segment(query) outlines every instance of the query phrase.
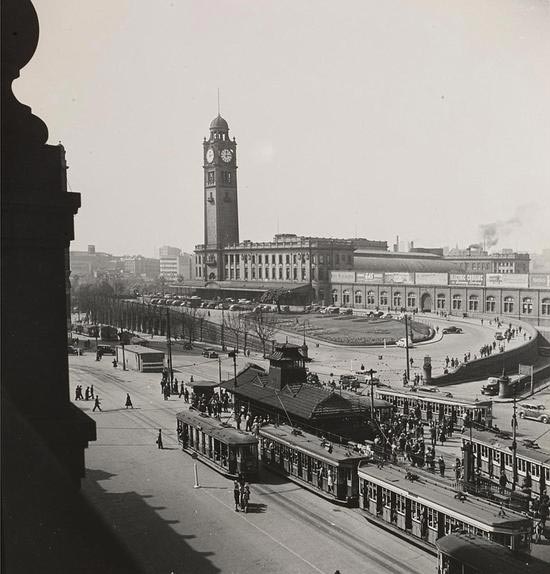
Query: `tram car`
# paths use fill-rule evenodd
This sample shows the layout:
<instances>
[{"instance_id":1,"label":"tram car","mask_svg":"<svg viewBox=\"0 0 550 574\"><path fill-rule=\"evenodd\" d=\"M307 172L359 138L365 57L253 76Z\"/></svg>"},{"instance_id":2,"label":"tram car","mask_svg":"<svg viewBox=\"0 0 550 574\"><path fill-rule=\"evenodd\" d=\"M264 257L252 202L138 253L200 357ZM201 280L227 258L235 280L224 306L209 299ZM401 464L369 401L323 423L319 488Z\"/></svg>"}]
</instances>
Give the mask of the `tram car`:
<instances>
[{"instance_id":1,"label":"tram car","mask_svg":"<svg viewBox=\"0 0 550 574\"><path fill-rule=\"evenodd\" d=\"M294 482L334 502L357 507L359 494L357 470L359 463L367 458L367 453L355 450L351 447L333 444L318 436L284 425L276 426L268 425L260 428L260 458L263 465L274 472L285 476Z\"/></svg>"},{"instance_id":2,"label":"tram car","mask_svg":"<svg viewBox=\"0 0 550 574\"><path fill-rule=\"evenodd\" d=\"M407 415L414 412L419 407L422 420L426 422L433 420L451 419L456 424L466 413L475 424L485 427L491 427L493 418L492 411L492 401L488 400L481 401L455 398L439 392L433 393L419 390L415 391L397 390L385 388L380 388L375 391L377 398L385 400L391 403L398 414Z\"/></svg>"},{"instance_id":3,"label":"tram car","mask_svg":"<svg viewBox=\"0 0 550 574\"><path fill-rule=\"evenodd\" d=\"M360 496L360 506L369 520L392 530L404 533L411 539L422 541L427 548L433 548L438 539L455 531L464 531L487 539L509 548L514 552L529 552L532 522L530 518L482 499L456 492L431 479L408 473L406 469L391 465L380 466L363 462L358 469Z\"/></svg>"},{"instance_id":4,"label":"tram car","mask_svg":"<svg viewBox=\"0 0 550 574\"><path fill-rule=\"evenodd\" d=\"M242 477L248 480L254 479L258 471L258 438L222 423L216 419L192 409L177 414L177 433L178 441L184 451L193 455L228 478L234 479Z\"/></svg>"},{"instance_id":5,"label":"tram car","mask_svg":"<svg viewBox=\"0 0 550 574\"><path fill-rule=\"evenodd\" d=\"M548 563L530 557L520 556L499 544L488 539L462 532L444 536L435 542L437 550L437 574L548 574Z\"/></svg>"},{"instance_id":6,"label":"tram car","mask_svg":"<svg viewBox=\"0 0 550 574\"><path fill-rule=\"evenodd\" d=\"M496 433L488 430L482 431L472 429L471 433L465 433L462 438L463 446L471 442L475 468L481 472L481 477L489 480L498 485L502 470L506 475L509 486L513 479L513 460L512 439L508 433ZM539 498L541 493L547 491L547 485L550 481L550 452L529 441L523 443L517 439L516 453L517 475L517 483L518 489L529 482L531 494Z\"/></svg>"}]
</instances>

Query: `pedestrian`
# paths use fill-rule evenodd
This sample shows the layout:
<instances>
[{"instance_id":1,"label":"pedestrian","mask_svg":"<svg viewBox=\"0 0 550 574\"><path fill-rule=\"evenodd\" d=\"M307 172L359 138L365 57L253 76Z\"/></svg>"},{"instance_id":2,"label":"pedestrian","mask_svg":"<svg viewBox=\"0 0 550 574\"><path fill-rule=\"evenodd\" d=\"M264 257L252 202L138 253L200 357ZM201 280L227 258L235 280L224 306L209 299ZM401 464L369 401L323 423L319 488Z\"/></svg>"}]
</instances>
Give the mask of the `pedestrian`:
<instances>
[{"instance_id":1,"label":"pedestrian","mask_svg":"<svg viewBox=\"0 0 550 574\"><path fill-rule=\"evenodd\" d=\"M235 511L239 512L239 508L241 496L241 491L239 482L236 480L234 480L234 493Z\"/></svg>"},{"instance_id":2,"label":"pedestrian","mask_svg":"<svg viewBox=\"0 0 550 574\"><path fill-rule=\"evenodd\" d=\"M158 431L158 436L156 442L158 449L163 449L163 442L162 435L162 431L160 428Z\"/></svg>"},{"instance_id":3,"label":"pedestrian","mask_svg":"<svg viewBox=\"0 0 550 574\"><path fill-rule=\"evenodd\" d=\"M500 494L505 494L506 484L507 486L508 480L506 474L504 470L502 470L499 479L499 490Z\"/></svg>"},{"instance_id":4,"label":"pedestrian","mask_svg":"<svg viewBox=\"0 0 550 574\"><path fill-rule=\"evenodd\" d=\"M94 388L92 384L90 387L90 395L91 399L94 399Z\"/></svg>"},{"instance_id":5,"label":"pedestrian","mask_svg":"<svg viewBox=\"0 0 550 574\"><path fill-rule=\"evenodd\" d=\"M101 407L100 406L100 401L99 396L96 396L95 399L94 404L93 411L96 411L96 409L100 411L102 411Z\"/></svg>"},{"instance_id":6,"label":"pedestrian","mask_svg":"<svg viewBox=\"0 0 550 574\"><path fill-rule=\"evenodd\" d=\"M85 399L86 401L90 400L90 392L89 387L86 387L85 394Z\"/></svg>"},{"instance_id":7,"label":"pedestrian","mask_svg":"<svg viewBox=\"0 0 550 574\"><path fill-rule=\"evenodd\" d=\"M75 390L75 401L79 400L80 391L80 387L78 385Z\"/></svg>"},{"instance_id":8,"label":"pedestrian","mask_svg":"<svg viewBox=\"0 0 550 574\"><path fill-rule=\"evenodd\" d=\"M131 408L133 409L134 408L129 394L128 392L126 398L125 407L126 409Z\"/></svg>"},{"instance_id":9,"label":"pedestrian","mask_svg":"<svg viewBox=\"0 0 550 574\"><path fill-rule=\"evenodd\" d=\"M439 456L438 460L438 464L441 477L444 477L445 469L445 464L444 460L442 456Z\"/></svg>"},{"instance_id":10,"label":"pedestrian","mask_svg":"<svg viewBox=\"0 0 550 574\"><path fill-rule=\"evenodd\" d=\"M112 362L114 368L117 368L117 361L115 357Z\"/></svg>"},{"instance_id":11,"label":"pedestrian","mask_svg":"<svg viewBox=\"0 0 550 574\"><path fill-rule=\"evenodd\" d=\"M241 426L241 417L239 413L236 414L235 419L237 430L240 430Z\"/></svg>"},{"instance_id":12,"label":"pedestrian","mask_svg":"<svg viewBox=\"0 0 550 574\"><path fill-rule=\"evenodd\" d=\"M241 488L241 510L243 510L246 514L248 511L249 502L250 494L250 488L248 484L249 483L244 483L244 484Z\"/></svg>"}]
</instances>

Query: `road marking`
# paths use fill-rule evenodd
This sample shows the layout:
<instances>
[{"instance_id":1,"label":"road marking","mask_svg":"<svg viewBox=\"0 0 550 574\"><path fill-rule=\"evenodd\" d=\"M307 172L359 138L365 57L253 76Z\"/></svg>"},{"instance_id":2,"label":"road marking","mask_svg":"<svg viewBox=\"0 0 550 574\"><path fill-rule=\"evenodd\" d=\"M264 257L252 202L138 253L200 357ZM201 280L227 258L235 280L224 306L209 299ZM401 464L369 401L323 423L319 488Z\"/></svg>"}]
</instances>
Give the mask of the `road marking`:
<instances>
[{"instance_id":1,"label":"road marking","mask_svg":"<svg viewBox=\"0 0 550 574\"><path fill-rule=\"evenodd\" d=\"M279 540L257 525L246 518L243 513L239 512L239 518L246 521L247 523L255 528L273 541L280 546L301 560L312 568L312 569L321 574L327 574L305 558ZM233 511L232 507L222 500L205 490L201 491L213 499L214 499L229 510Z\"/></svg>"}]
</instances>

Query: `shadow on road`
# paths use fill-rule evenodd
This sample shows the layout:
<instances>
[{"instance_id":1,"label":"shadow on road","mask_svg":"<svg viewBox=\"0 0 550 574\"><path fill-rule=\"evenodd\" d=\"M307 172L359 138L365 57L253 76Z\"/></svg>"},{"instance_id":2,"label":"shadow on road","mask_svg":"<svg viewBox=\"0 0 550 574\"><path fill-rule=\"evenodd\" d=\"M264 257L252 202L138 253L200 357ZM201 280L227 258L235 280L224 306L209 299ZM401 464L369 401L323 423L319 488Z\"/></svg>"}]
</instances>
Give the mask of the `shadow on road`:
<instances>
[{"instance_id":1,"label":"shadow on road","mask_svg":"<svg viewBox=\"0 0 550 574\"><path fill-rule=\"evenodd\" d=\"M180 534L173 529L171 525L181 524L180 520L166 520L157 513L165 507L155 507L147 502L149 495L142 495L132 492L110 493L101 486L100 482L111 479L116 475L97 469L88 469L82 490L85 496L100 514L106 528L127 547L129 552L142 568L144 573L157 574L161 572L177 574L218 574L222 572L207 559L214 552L198 552L191 548L187 541L196 537L193 524L184 525L185 534Z\"/></svg>"}]
</instances>

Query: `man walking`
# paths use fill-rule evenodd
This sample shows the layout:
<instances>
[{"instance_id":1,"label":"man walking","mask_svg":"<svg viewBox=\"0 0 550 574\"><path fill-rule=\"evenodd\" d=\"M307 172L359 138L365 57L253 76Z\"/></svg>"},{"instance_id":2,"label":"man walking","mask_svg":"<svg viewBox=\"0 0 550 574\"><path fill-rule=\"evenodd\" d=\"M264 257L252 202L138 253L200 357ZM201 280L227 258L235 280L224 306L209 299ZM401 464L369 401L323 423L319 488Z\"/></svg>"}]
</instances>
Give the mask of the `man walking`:
<instances>
[{"instance_id":1,"label":"man walking","mask_svg":"<svg viewBox=\"0 0 550 574\"><path fill-rule=\"evenodd\" d=\"M99 396L96 395L94 403L93 411L100 410L98 411L102 412L102 410L100 406L100 401Z\"/></svg>"},{"instance_id":2,"label":"man walking","mask_svg":"<svg viewBox=\"0 0 550 574\"><path fill-rule=\"evenodd\" d=\"M236 479L234 482L234 493L235 511L239 511L240 502L241 496L241 491L239 482Z\"/></svg>"},{"instance_id":3,"label":"man walking","mask_svg":"<svg viewBox=\"0 0 550 574\"><path fill-rule=\"evenodd\" d=\"M163 430L159 429L157 438L156 443L158 447L158 449L163 449L163 442L162 435L162 431Z\"/></svg>"}]
</instances>

